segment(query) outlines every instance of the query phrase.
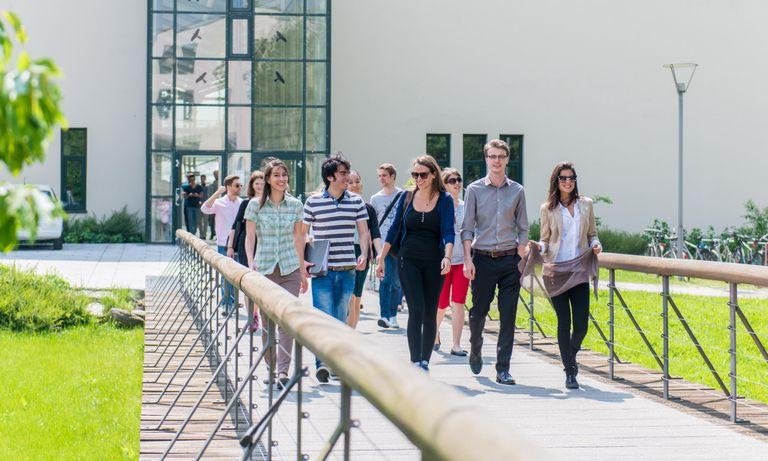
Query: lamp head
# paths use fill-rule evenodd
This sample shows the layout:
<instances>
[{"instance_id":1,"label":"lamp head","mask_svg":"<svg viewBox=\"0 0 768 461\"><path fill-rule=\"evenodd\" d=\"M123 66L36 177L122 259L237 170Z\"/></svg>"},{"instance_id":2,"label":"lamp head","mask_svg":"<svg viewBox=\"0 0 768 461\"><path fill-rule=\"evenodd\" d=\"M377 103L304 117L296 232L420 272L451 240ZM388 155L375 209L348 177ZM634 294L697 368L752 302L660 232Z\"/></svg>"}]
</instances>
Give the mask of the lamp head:
<instances>
[{"instance_id":1,"label":"lamp head","mask_svg":"<svg viewBox=\"0 0 768 461\"><path fill-rule=\"evenodd\" d=\"M696 63L676 63L674 64L670 64L664 65L665 68L669 68L671 71L677 92L682 93L686 92L690 85L693 76L698 66Z\"/></svg>"}]
</instances>

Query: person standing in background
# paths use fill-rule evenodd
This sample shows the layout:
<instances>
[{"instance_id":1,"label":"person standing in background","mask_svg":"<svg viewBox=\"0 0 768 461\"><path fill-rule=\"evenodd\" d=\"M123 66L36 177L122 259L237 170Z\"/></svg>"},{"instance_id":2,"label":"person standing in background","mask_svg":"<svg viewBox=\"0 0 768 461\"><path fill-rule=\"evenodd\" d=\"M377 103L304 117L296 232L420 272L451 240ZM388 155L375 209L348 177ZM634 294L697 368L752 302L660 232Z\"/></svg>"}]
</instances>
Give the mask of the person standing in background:
<instances>
[{"instance_id":1,"label":"person standing in background","mask_svg":"<svg viewBox=\"0 0 768 461\"><path fill-rule=\"evenodd\" d=\"M202 188L196 181L194 173L187 174L187 184L181 186L184 199L184 205L183 203L185 224L187 231L194 235L197 230L197 223L200 207L202 194Z\"/></svg>"},{"instance_id":2,"label":"person standing in background","mask_svg":"<svg viewBox=\"0 0 768 461\"><path fill-rule=\"evenodd\" d=\"M379 288L380 316L377 324L382 328L398 328L397 315L397 307L403 298L403 294L397 269L398 265L396 255L388 255L385 261L381 261L379 255L379 263L385 263L387 270L381 280ZM370 202L376 212L379 224L380 233L386 236L394 220L394 205L403 193L403 189L397 188L395 184L397 173L392 163L383 163L378 168L377 173L382 189L371 197Z\"/></svg>"},{"instance_id":3,"label":"person standing in background","mask_svg":"<svg viewBox=\"0 0 768 461\"><path fill-rule=\"evenodd\" d=\"M200 175L200 185L202 190L201 203L206 201L210 195L209 192L210 192L207 183L207 179L206 175ZM198 219L198 228L199 234L201 239L204 239L207 234L208 225L208 221L207 217L203 217L202 219Z\"/></svg>"},{"instance_id":4,"label":"person standing in background","mask_svg":"<svg viewBox=\"0 0 768 461\"><path fill-rule=\"evenodd\" d=\"M215 193L219 188L219 170L213 170L214 181L208 186L208 195L209 197ZM214 239L216 237L215 220L215 215L211 215L207 217L208 221L208 227L210 228L211 234L210 239Z\"/></svg>"}]
</instances>

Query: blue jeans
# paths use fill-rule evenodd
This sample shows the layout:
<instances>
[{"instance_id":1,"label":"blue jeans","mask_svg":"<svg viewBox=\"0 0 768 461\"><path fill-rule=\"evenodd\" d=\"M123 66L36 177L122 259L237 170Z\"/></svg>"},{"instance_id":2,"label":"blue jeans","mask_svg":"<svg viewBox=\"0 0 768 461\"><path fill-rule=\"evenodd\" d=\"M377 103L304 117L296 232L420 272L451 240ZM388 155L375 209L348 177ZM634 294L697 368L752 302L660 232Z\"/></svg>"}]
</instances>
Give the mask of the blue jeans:
<instances>
[{"instance_id":1,"label":"blue jeans","mask_svg":"<svg viewBox=\"0 0 768 461\"><path fill-rule=\"evenodd\" d=\"M325 313L340 321L345 323L348 311L348 307L351 296L353 292L355 281L355 270L341 271L333 271L329 270L325 276L319 277L312 279L312 291L313 305ZM319 367L322 363L319 358L316 358L316 366Z\"/></svg>"},{"instance_id":2,"label":"blue jeans","mask_svg":"<svg viewBox=\"0 0 768 461\"><path fill-rule=\"evenodd\" d=\"M187 231L193 234L196 232L198 223L198 217L200 209L196 207L186 206L185 205L184 210L185 226Z\"/></svg>"},{"instance_id":3,"label":"blue jeans","mask_svg":"<svg viewBox=\"0 0 768 461\"><path fill-rule=\"evenodd\" d=\"M235 303L234 291L234 287L222 276L221 281L222 295L220 305L225 306L229 309L230 308L234 307ZM227 250L226 246L217 245L217 249L219 254L226 256Z\"/></svg>"},{"instance_id":4,"label":"blue jeans","mask_svg":"<svg viewBox=\"0 0 768 461\"><path fill-rule=\"evenodd\" d=\"M403 295L398 272L398 267L399 259L391 255L387 255L385 259L385 272L380 284L379 289L380 313L381 317L388 319L397 315L397 307L401 302Z\"/></svg>"}]
</instances>

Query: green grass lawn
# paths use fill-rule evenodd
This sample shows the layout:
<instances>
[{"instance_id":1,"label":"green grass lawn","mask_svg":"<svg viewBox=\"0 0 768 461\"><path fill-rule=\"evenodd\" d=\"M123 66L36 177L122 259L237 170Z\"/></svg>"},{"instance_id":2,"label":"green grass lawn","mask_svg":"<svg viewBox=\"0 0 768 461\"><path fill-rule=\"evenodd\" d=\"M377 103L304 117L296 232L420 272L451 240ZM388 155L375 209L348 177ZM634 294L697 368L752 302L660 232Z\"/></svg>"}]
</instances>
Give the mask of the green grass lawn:
<instances>
[{"instance_id":1,"label":"green grass lawn","mask_svg":"<svg viewBox=\"0 0 768 461\"><path fill-rule=\"evenodd\" d=\"M122 329L106 324L67 328L61 332L35 333L0 331L0 374L4 377L0 392L0 459L137 459L139 454L139 437L143 350L143 329Z\"/></svg>"},{"instance_id":2,"label":"green grass lawn","mask_svg":"<svg viewBox=\"0 0 768 461\"><path fill-rule=\"evenodd\" d=\"M728 298L685 295L673 295L674 300L725 384L730 386L729 323ZM670 346L670 374L674 377L681 377L691 382L701 383L719 390L717 382L707 367L670 306L669 310ZM737 356L738 394L768 403L768 365L740 322L737 327ZM622 291L623 297L658 355L662 355L662 304L660 294L634 291ZM639 364L647 368L660 371L659 367L617 299L615 303L615 351L621 360ZM740 306L763 344L768 348L768 300L752 299L741 299ZM538 293L534 300L534 314L548 336L556 337L556 316L548 300ZM607 337L608 334L608 290L599 290L599 300L591 299L591 312ZM591 322L583 347L608 355L608 349ZM523 304L518 303L517 326L526 330L529 326L529 316ZM494 305L491 312L492 318L499 318ZM471 295L467 303L471 306Z\"/></svg>"}]
</instances>

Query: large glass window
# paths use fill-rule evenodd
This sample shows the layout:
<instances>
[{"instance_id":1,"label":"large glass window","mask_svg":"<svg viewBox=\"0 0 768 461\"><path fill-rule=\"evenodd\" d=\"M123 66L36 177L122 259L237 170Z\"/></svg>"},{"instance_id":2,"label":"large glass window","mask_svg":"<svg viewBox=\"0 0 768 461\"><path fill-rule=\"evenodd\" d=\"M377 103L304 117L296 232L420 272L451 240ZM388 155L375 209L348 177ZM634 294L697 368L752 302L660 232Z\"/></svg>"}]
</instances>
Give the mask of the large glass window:
<instances>
[{"instance_id":1,"label":"large glass window","mask_svg":"<svg viewBox=\"0 0 768 461\"><path fill-rule=\"evenodd\" d=\"M426 134L426 153L435 158L441 168L444 168L450 166L450 134Z\"/></svg>"},{"instance_id":2,"label":"large glass window","mask_svg":"<svg viewBox=\"0 0 768 461\"><path fill-rule=\"evenodd\" d=\"M502 134L498 137L510 146L510 153L509 162L507 168L507 176L511 179L523 185L523 135L516 135Z\"/></svg>"},{"instance_id":3,"label":"large glass window","mask_svg":"<svg viewBox=\"0 0 768 461\"><path fill-rule=\"evenodd\" d=\"M487 141L487 135L483 134L465 134L463 137L463 178L466 185L486 175L486 166L483 149L484 146Z\"/></svg>"},{"instance_id":4,"label":"large glass window","mask_svg":"<svg viewBox=\"0 0 768 461\"><path fill-rule=\"evenodd\" d=\"M87 128L71 128L61 132L61 148L62 164L60 194L65 211L73 213L86 213L87 141Z\"/></svg>"},{"instance_id":5,"label":"large glass window","mask_svg":"<svg viewBox=\"0 0 768 461\"><path fill-rule=\"evenodd\" d=\"M147 111L148 116L147 185L147 235L154 241L172 241L174 227L181 223L179 194L183 173L179 171L185 157L211 156L220 159L221 177L237 172L247 180L251 168L258 167L260 159L272 156L283 158L292 170L292 192L303 197L307 187L313 189L322 184L319 167L329 150L329 82L330 10L327 0L151 0L147 65L150 72Z\"/></svg>"}]
</instances>

